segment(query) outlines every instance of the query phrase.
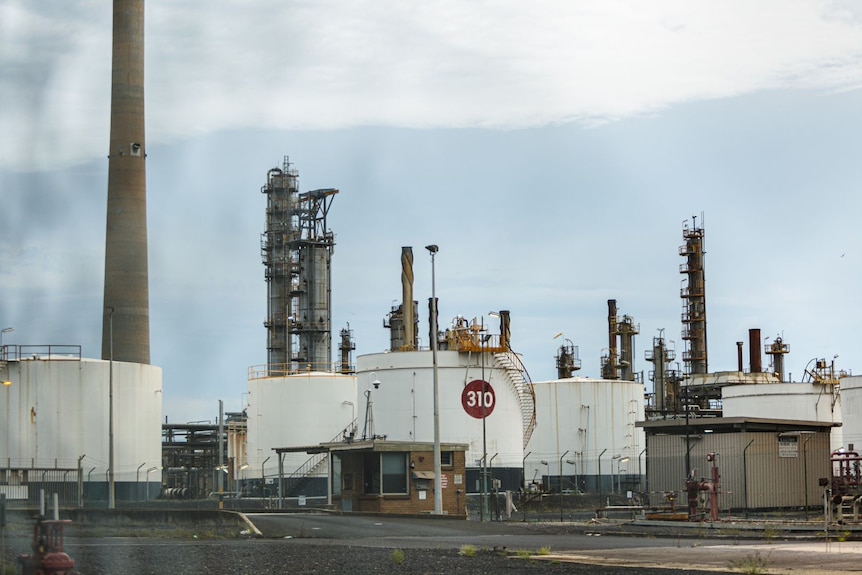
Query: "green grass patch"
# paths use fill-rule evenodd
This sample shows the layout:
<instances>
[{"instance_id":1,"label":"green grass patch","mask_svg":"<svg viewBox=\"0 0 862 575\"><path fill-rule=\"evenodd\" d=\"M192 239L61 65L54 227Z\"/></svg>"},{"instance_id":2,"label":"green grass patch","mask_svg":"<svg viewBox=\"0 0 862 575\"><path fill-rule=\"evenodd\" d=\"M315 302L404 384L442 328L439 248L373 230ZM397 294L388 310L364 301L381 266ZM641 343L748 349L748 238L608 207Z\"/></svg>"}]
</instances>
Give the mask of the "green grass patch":
<instances>
[{"instance_id":1,"label":"green grass patch","mask_svg":"<svg viewBox=\"0 0 862 575\"><path fill-rule=\"evenodd\" d=\"M476 547L472 545L466 544L460 547L459 551L459 555L467 557L473 557L476 555L477 551Z\"/></svg>"},{"instance_id":2,"label":"green grass patch","mask_svg":"<svg viewBox=\"0 0 862 575\"><path fill-rule=\"evenodd\" d=\"M769 563L769 558L763 556L758 552L747 555L744 558L730 562L730 567L746 575L762 575L766 573Z\"/></svg>"},{"instance_id":3,"label":"green grass patch","mask_svg":"<svg viewBox=\"0 0 862 575\"><path fill-rule=\"evenodd\" d=\"M390 555L390 559L394 564L401 565L405 559L405 555L403 551L399 549L394 549Z\"/></svg>"}]
</instances>

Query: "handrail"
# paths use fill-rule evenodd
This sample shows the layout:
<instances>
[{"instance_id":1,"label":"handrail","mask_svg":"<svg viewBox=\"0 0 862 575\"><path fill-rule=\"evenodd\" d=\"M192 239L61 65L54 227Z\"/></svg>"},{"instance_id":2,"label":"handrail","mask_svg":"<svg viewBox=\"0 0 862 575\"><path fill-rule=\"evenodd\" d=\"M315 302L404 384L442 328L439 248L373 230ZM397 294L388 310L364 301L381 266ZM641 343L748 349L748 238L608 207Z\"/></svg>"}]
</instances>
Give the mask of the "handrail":
<instances>
[{"instance_id":1,"label":"handrail","mask_svg":"<svg viewBox=\"0 0 862 575\"><path fill-rule=\"evenodd\" d=\"M80 361L82 354L80 345L51 344L39 345L12 345L4 344L0 350L0 356L5 361L27 361L31 360L74 361Z\"/></svg>"},{"instance_id":2,"label":"handrail","mask_svg":"<svg viewBox=\"0 0 862 575\"><path fill-rule=\"evenodd\" d=\"M248 380L262 379L312 373L323 373L335 375L355 375L355 365L352 364L348 365L349 371L344 373L342 361L338 361L318 363L308 362L300 362L301 367L295 367L293 363L267 364L253 365L248 368Z\"/></svg>"}]
</instances>

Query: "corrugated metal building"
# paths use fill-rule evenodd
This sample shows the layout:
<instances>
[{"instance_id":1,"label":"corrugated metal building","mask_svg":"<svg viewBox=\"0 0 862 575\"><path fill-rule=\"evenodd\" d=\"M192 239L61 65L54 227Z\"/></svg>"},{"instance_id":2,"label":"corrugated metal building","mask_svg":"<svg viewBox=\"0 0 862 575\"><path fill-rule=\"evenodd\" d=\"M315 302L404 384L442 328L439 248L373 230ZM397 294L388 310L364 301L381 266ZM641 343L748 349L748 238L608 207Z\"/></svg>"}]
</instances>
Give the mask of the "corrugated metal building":
<instances>
[{"instance_id":1,"label":"corrugated metal building","mask_svg":"<svg viewBox=\"0 0 862 575\"><path fill-rule=\"evenodd\" d=\"M833 423L740 417L724 418L693 418L638 422L645 430L647 451L646 457L647 489L652 504L661 503L660 492L683 493L686 476L686 444L690 445L689 460L693 478L710 480L712 463L707 460L707 454L716 454L715 461L720 473L719 506L720 510L764 509L798 507L816 507L822 505L823 491L818 479L831 477L830 456L830 433Z\"/></svg>"}]
</instances>

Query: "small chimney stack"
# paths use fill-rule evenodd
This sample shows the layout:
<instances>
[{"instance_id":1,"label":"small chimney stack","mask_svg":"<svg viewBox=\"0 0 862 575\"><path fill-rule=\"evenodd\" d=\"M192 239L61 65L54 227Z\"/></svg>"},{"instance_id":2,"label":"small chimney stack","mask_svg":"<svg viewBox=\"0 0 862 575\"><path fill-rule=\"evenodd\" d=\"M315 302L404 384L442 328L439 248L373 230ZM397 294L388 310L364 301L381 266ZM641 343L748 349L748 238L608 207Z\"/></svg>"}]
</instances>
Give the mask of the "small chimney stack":
<instances>
[{"instance_id":1,"label":"small chimney stack","mask_svg":"<svg viewBox=\"0 0 862 575\"><path fill-rule=\"evenodd\" d=\"M402 247L401 261L402 267L401 279L402 281L402 311L403 331L404 335L402 345L405 350L416 350L414 322L413 283L414 278L413 271L413 256L412 247Z\"/></svg>"},{"instance_id":2,"label":"small chimney stack","mask_svg":"<svg viewBox=\"0 0 862 575\"><path fill-rule=\"evenodd\" d=\"M761 331L757 328L751 328L749 332L750 362L750 373L762 373L762 368Z\"/></svg>"}]
</instances>

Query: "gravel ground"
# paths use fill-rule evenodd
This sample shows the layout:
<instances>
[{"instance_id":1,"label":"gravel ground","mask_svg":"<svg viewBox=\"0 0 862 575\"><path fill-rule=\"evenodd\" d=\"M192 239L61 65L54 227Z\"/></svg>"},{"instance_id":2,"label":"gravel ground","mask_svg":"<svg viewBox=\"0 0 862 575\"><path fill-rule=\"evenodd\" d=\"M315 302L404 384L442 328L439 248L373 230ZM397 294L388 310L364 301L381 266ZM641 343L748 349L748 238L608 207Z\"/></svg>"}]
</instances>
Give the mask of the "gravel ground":
<instances>
[{"instance_id":1,"label":"gravel ground","mask_svg":"<svg viewBox=\"0 0 862 575\"><path fill-rule=\"evenodd\" d=\"M306 544L300 541L268 540L183 541L169 540L121 538L100 538L67 541L66 549L76 562L76 567L82 575L215 574L348 574L352 575L385 574L525 574L556 573L602 575L701 575L707 572L598 566L516 558L491 550L478 550L473 557L460 555L457 549L396 549L345 546L336 544ZM14 547L17 554L26 543L20 539Z\"/></svg>"}]
</instances>

